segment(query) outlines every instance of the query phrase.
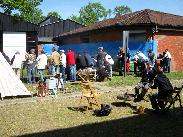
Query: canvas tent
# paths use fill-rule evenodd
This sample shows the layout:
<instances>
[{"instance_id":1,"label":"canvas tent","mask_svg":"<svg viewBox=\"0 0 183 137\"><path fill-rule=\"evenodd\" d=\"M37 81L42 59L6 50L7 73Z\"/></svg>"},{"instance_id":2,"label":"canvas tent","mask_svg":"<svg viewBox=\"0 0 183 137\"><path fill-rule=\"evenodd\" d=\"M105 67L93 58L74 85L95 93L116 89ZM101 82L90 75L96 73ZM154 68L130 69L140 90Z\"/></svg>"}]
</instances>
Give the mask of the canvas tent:
<instances>
[{"instance_id":1,"label":"canvas tent","mask_svg":"<svg viewBox=\"0 0 183 137\"><path fill-rule=\"evenodd\" d=\"M0 51L0 95L3 100L4 97L11 96L26 96L31 95L30 93L21 81L16 75L11 67L4 57Z\"/></svg>"}]
</instances>

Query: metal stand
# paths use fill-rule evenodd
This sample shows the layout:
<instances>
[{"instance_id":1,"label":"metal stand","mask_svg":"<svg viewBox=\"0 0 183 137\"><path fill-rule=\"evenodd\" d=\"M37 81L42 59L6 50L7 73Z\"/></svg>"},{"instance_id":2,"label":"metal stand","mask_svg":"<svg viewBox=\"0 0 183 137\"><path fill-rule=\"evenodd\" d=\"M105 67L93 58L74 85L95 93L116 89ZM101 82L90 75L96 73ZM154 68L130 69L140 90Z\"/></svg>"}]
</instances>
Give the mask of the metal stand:
<instances>
[{"instance_id":1,"label":"metal stand","mask_svg":"<svg viewBox=\"0 0 183 137\"><path fill-rule=\"evenodd\" d=\"M62 80L61 81L62 78L61 77L62 75L61 74L57 74L56 76L57 80L57 85L56 86L58 91L60 83L61 85L62 92L64 89L64 84Z\"/></svg>"}]
</instances>

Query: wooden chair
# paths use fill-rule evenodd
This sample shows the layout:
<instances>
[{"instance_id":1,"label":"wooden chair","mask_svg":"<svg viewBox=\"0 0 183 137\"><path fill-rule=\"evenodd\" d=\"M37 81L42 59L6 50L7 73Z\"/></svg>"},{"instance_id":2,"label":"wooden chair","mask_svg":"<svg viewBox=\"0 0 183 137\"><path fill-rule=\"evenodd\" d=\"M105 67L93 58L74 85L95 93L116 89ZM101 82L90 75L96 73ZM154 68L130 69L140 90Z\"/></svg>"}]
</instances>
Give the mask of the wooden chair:
<instances>
[{"instance_id":1,"label":"wooden chair","mask_svg":"<svg viewBox=\"0 0 183 137\"><path fill-rule=\"evenodd\" d=\"M173 108L175 108L175 102L178 101L179 101L179 104L182 109L181 99L180 94L183 88L183 86L179 88L175 87L174 87L173 91L170 96L165 99L158 99L158 101L163 101L164 102L164 106L161 108L162 112L165 112L169 110L172 105L173 105Z\"/></svg>"},{"instance_id":2,"label":"wooden chair","mask_svg":"<svg viewBox=\"0 0 183 137\"><path fill-rule=\"evenodd\" d=\"M79 74L78 75L81 79L81 80L80 84L82 89L82 93L80 103L81 106L81 102L82 104L84 98L86 98L88 103L87 108L88 111L88 108L92 108L93 110L93 105L97 105L95 106L100 107L100 102L99 104L98 98L100 94L101 93L95 93L95 92L90 83L90 82L84 74L84 76Z\"/></svg>"}]
</instances>

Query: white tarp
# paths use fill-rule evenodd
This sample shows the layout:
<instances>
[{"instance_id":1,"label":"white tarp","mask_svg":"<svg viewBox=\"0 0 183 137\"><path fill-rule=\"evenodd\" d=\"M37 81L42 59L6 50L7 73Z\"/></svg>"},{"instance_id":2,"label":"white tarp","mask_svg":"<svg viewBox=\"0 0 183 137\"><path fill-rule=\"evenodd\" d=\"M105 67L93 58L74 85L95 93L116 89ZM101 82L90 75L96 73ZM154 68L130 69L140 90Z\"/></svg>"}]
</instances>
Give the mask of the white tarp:
<instances>
[{"instance_id":1,"label":"white tarp","mask_svg":"<svg viewBox=\"0 0 183 137\"><path fill-rule=\"evenodd\" d=\"M30 93L21 81L16 75L13 70L9 64L5 59L1 52L0 53L0 89L1 99L2 97L11 96L16 96L31 95Z\"/></svg>"},{"instance_id":2,"label":"white tarp","mask_svg":"<svg viewBox=\"0 0 183 137\"><path fill-rule=\"evenodd\" d=\"M24 32L3 32L3 50L4 52L9 58L11 60L16 51L19 51L21 56L22 56L22 60L24 60L25 56L26 48L26 33Z\"/></svg>"}]
</instances>

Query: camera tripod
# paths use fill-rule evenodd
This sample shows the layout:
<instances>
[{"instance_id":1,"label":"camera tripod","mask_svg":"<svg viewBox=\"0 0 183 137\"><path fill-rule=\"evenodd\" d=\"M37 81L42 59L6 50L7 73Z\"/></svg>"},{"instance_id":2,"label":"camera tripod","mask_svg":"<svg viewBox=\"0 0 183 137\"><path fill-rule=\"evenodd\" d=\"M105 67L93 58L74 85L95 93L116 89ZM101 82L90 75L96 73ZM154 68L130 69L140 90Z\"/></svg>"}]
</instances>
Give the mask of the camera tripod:
<instances>
[{"instance_id":1,"label":"camera tripod","mask_svg":"<svg viewBox=\"0 0 183 137\"><path fill-rule=\"evenodd\" d=\"M64 88L64 85L63 80L61 76L61 74L58 74L54 77L57 79L57 83L56 84L57 90L59 90L59 86L61 85L61 88L60 88L63 92Z\"/></svg>"}]
</instances>

